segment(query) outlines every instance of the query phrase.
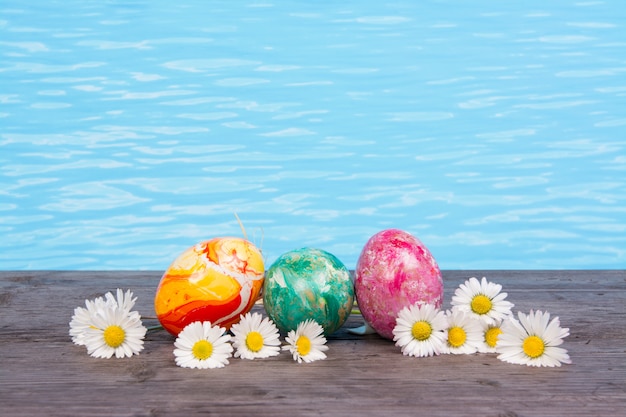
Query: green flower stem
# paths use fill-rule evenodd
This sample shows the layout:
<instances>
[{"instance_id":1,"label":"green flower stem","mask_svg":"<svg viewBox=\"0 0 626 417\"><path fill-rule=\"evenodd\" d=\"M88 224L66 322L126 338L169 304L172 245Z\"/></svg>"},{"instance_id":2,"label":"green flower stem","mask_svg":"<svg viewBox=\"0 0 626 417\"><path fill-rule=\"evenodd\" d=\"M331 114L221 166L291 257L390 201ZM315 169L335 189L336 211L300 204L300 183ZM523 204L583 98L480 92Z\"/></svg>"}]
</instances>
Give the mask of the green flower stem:
<instances>
[{"instance_id":1,"label":"green flower stem","mask_svg":"<svg viewBox=\"0 0 626 417\"><path fill-rule=\"evenodd\" d=\"M163 328L163 326L161 325L156 325L154 326L149 326L146 328L148 332L149 331L162 330Z\"/></svg>"}]
</instances>

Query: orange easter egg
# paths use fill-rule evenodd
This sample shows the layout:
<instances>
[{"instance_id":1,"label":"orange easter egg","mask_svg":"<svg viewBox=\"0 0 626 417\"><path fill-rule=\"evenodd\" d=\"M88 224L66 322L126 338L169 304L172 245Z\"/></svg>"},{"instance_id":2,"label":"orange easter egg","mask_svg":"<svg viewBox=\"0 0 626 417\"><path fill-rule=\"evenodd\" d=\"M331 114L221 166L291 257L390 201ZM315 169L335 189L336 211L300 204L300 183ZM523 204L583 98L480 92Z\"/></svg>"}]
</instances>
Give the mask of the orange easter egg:
<instances>
[{"instance_id":1,"label":"orange easter egg","mask_svg":"<svg viewBox=\"0 0 626 417\"><path fill-rule=\"evenodd\" d=\"M255 245L244 239L232 237L220 237L198 243L187 249L175 259L162 276L155 297L155 309L157 317L163 327L175 336L187 325L196 321L209 321L215 325L219 325L228 329L240 320L240 315L247 313L258 299L263 285L264 275L264 265L261 253Z\"/></svg>"}]
</instances>

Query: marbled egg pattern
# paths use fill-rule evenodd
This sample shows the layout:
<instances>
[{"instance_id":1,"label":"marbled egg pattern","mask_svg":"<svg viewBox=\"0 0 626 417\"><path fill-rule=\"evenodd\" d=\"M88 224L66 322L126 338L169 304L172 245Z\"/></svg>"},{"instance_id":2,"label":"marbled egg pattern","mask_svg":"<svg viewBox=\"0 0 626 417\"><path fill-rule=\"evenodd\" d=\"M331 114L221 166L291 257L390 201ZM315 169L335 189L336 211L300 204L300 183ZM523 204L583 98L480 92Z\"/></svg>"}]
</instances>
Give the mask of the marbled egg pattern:
<instances>
[{"instance_id":1,"label":"marbled egg pattern","mask_svg":"<svg viewBox=\"0 0 626 417\"><path fill-rule=\"evenodd\" d=\"M440 308L443 300L443 281L438 265L430 252L419 239L406 232L396 229L388 229L380 232L371 237L365 245L357 262L355 273L355 291L358 304L364 319L383 337L392 339L395 321L400 310L406 306L419 302L430 303Z\"/></svg>"},{"instance_id":2,"label":"marbled egg pattern","mask_svg":"<svg viewBox=\"0 0 626 417\"><path fill-rule=\"evenodd\" d=\"M263 294L265 309L268 315L276 324L279 329L285 332L295 329L300 322L310 318L318 322L324 329L324 333L328 335L339 329L347 319L352 310L354 298L354 290L349 271L342 262L333 255L323 250L311 248L303 248L282 254L268 269L265 280Z\"/></svg>"},{"instance_id":3,"label":"marbled egg pattern","mask_svg":"<svg viewBox=\"0 0 626 417\"><path fill-rule=\"evenodd\" d=\"M195 321L207 321L228 328L239 320L241 315L249 311L259 296L263 284L264 272L264 265L261 253L251 242L240 238L228 237L220 237L198 243L185 251L173 261L162 277L155 298L155 311L162 326L175 336L188 324Z\"/></svg>"}]
</instances>

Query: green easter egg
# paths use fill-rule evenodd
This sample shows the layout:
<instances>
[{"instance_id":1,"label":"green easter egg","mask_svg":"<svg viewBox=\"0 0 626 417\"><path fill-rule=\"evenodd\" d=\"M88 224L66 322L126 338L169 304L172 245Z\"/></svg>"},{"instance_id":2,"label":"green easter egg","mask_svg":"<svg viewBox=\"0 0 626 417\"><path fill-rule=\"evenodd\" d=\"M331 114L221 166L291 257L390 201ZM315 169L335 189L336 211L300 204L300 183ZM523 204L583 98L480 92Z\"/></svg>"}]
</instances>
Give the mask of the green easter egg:
<instances>
[{"instance_id":1,"label":"green easter egg","mask_svg":"<svg viewBox=\"0 0 626 417\"><path fill-rule=\"evenodd\" d=\"M344 324L351 312L354 300L354 286L348 270L340 260L333 255L323 250L311 248L303 248L285 253L278 258L269 268L266 274L263 290L263 296L264 306L267 313L281 331L286 332L297 329L298 324L308 319L313 319L324 328L324 334L329 335L336 331Z\"/></svg>"}]
</instances>

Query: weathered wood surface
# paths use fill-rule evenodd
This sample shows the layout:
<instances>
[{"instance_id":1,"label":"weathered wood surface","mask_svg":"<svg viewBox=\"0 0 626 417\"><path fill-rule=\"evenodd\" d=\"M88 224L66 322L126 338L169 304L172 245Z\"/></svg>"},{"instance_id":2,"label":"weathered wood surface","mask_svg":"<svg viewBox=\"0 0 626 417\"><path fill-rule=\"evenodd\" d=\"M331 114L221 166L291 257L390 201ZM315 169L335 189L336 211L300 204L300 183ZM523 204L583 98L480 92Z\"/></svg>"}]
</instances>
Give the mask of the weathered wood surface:
<instances>
[{"instance_id":1,"label":"weathered wood surface","mask_svg":"<svg viewBox=\"0 0 626 417\"><path fill-rule=\"evenodd\" d=\"M493 355L445 355L427 358L405 358L394 344L375 335L353 336L344 329L362 324L359 316L352 316L341 330L329 338L328 359L308 364L296 364L286 352L272 359L251 361L234 358L226 368L211 370L180 369L173 363L173 338L164 331L149 332L141 355L125 359L96 359L88 356L84 347L73 345L68 335L68 323L75 307L116 288L130 288L138 298L136 309L144 316L154 316L152 301L161 272L78 272L43 271L39 272L0 272L0 416L74 415L87 416L235 415L256 416L366 415L447 416L622 416L626 406L626 271L444 271L447 307L454 289L467 278L484 276L503 285L516 310L544 309L560 317L562 325L571 329L565 344L574 363L557 368L534 368L503 363ZM156 324L156 320L143 320L146 325Z\"/></svg>"}]
</instances>

